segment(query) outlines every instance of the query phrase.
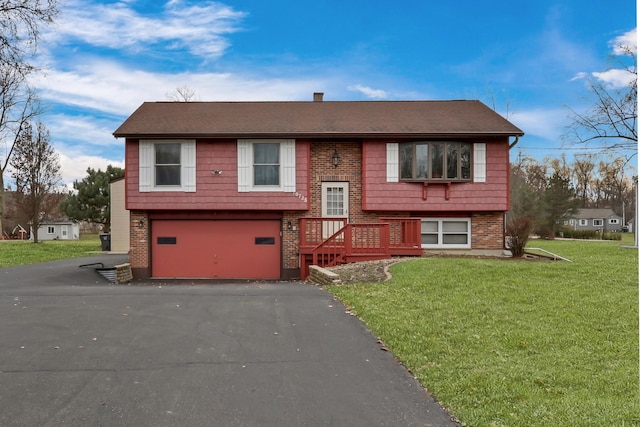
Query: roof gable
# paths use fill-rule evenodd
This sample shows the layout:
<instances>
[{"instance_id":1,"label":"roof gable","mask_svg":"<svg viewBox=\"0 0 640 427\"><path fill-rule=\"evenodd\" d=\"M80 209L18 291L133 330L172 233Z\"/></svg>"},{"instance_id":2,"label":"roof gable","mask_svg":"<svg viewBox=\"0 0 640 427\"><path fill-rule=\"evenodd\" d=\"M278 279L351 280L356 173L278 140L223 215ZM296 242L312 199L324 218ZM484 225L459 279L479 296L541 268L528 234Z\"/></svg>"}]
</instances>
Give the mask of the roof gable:
<instances>
[{"instance_id":1,"label":"roof gable","mask_svg":"<svg viewBox=\"0 0 640 427\"><path fill-rule=\"evenodd\" d=\"M254 137L285 136L298 137L355 136L476 136L521 136L524 132L479 101L359 101L295 102L144 102L113 134L117 137L164 137L168 136L197 137Z\"/></svg>"}]
</instances>

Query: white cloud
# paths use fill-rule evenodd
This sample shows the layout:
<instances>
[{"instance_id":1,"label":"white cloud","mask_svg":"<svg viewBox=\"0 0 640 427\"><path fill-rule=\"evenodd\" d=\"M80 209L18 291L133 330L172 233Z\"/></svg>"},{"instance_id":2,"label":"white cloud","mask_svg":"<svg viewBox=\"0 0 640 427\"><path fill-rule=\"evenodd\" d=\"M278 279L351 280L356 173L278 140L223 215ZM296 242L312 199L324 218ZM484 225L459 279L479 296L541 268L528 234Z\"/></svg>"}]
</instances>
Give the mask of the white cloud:
<instances>
[{"instance_id":1,"label":"white cloud","mask_svg":"<svg viewBox=\"0 0 640 427\"><path fill-rule=\"evenodd\" d=\"M168 43L171 49L185 48L194 54L208 58L221 56L229 45L224 35L240 31L239 24L246 14L219 3L206 1L192 5L182 1L171 1L166 4L162 13L156 17L143 16L134 10L130 2L121 2L106 4L93 4L89 2L76 0L68 0L62 10L56 24L47 35L48 40L62 44L70 40L80 41L94 46L121 49L125 48L137 50L154 43Z\"/></svg>"},{"instance_id":2,"label":"white cloud","mask_svg":"<svg viewBox=\"0 0 640 427\"><path fill-rule=\"evenodd\" d=\"M628 69L622 68L613 68L600 72L578 72L570 81L585 79L591 75L603 83L609 88L614 89L626 87L636 79L636 75L632 71L636 69L635 64L631 64ZM621 56L629 56L630 53L635 55L637 51L637 30L635 28L622 35L617 37L609 42L613 50L614 55Z\"/></svg>"},{"instance_id":3,"label":"white cloud","mask_svg":"<svg viewBox=\"0 0 640 427\"><path fill-rule=\"evenodd\" d=\"M82 115L76 116L64 114L44 115L43 120L53 137L53 141L63 141L67 145L73 143L82 145L87 150L110 149L114 147L122 147L122 142L117 140L112 136L113 128L113 120L101 120L91 116Z\"/></svg>"},{"instance_id":4,"label":"white cloud","mask_svg":"<svg viewBox=\"0 0 640 427\"><path fill-rule=\"evenodd\" d=\"M109 159L98 156L93 156L80 153L75 150L62 151L56 150L59 155L61 167L63 183L70 189L72 189L73 181L77 180L79 181L87 176L87 168L106 170L107 166L110 165L117 167L124 168L124 161Z\"/></svg>"},{"instance_id":5,"label":"white cloud","mask_svg":"<svg viewBox=\"0 0 640 427\"><path fill-rule=\"evenodd\" d=\"M624 69L612 69L602 72L593 72L592 75L607 85L607 87L614 89L627 87L636 79L636 75Z\"/></svg>"},{"instance_id":6,"label":"white cloud","mask_svg":"<svg viewBox=\"0 0 640 427\"><path fill-rule=\"evenodd\" d=\"M39 89L41 98L51 102L96 110L125 117L143 102L167 100L167 94L179 87L187 87L193 90L199 100L207 101L226 100L240 101L247 100L282 100L311 99L312 93L320 87L326 87L332 83L328 78L318 78L311 76L272 79L256 78L228 73L191 73L165 74L131 69L122 64L110 61L96 59L90 60L70 71L50 70L47 75L38 77L33 84Z\"/></svg>"},{"instance_id":7,"label":"white cloud","mask_svg":"<svg viewBox=\"0 0 640 427\"><path fill-rule=\"evenodd\" d=\"M586 72L578 72L574 77L569 80L572 81L573 81L585 79L588 75Z\"/></svg>"},{"instance_id":8,"label":"white cloud","mask_svg":"<svg viewBox=\"0 0 640 427\"><path fill-rule=\"evenodd\" d=\"M362 93L369 98L376 99L385 99L389 97L389 94L385 91L380 89L376 89L366 86L359 84L348 86L348 90Z\"/></svg>"},{"instance_id":9,"label":"white cloud","mask_svg":"<svg viewBox=\"0 0 640 427\"><path fill-rule=\"evenodd\" d=\"M622 35L617 37L612 41L610 43L613 49L614 55L626 55L630 53L637 54L637 28L635 28Z\"/></svg>"},{"instance_id":10,"label":"white cloud","mask_svg":"<svg viewBox=\"0 0 640 427\"><path fill-rule=\"evenodd\" d=\"M567 115L567 111L562 109L533 109L511 113L507 119L524 131L525 136L534 136L546 139L552 141L558 141L563 129L566 125Z\"/></svg>"}]
</instances>

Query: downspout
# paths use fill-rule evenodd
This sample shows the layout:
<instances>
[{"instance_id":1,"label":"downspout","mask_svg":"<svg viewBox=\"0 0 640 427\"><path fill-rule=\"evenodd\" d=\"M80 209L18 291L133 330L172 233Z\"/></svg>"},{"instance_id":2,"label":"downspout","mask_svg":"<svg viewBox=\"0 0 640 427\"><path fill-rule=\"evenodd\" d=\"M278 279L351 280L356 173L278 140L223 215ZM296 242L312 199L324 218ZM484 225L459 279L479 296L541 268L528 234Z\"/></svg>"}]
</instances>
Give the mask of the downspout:
<instances>
[{"instance_id":1,"label":"downspout","mask_svg":"<svg viewBox=\"0 0 640 427\"><path fill-rule=\"evenodd\" d=\"M514 135L515 139L509 146L509 149L511 149L517 144L519 140L519 136L518 135Z\"/></svg>"},{"instance_id":2,"label":"downspout","mask_svg":"<svg viewBox=\"0 0 640 427\"><path fill-rule=\"evenodd\" d=\"M507 216L508 212L504 212L503 217L503 250L507 250L508 248L506 243L506 239L507 231L506 232L507 224ZM519 140L519 136L518 135L514 135L515 139L512 143L509 144L509 150L510 150L517 144ZM509 189L510 189L511 185L510 181L511 179L511 173L509 173L508 177L508 181ZM510 201L511 197L510 190L509 190L508 195L508 204L510 208ZM510 171L510 166L509 169Z\"/></svg>"}]
</instances>

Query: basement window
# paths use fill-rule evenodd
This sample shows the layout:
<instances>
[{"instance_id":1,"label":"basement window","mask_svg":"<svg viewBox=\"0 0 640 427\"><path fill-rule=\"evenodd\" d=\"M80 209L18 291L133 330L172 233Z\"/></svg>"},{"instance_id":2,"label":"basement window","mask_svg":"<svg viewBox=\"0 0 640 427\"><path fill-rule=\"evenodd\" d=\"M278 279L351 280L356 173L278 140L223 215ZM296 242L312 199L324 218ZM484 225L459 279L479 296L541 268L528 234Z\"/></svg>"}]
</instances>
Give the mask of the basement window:
<instances>
[{"instance_id":1,"label":"basement window","mask_svg":"<svg viewBox=\"0 0 640 427\"><path fill-rule=\"evenodd\" d=\"M458 248L471 249L471 221L467 218L424 218L421 223L422 248Z\"/></svg>"}]
</instances>

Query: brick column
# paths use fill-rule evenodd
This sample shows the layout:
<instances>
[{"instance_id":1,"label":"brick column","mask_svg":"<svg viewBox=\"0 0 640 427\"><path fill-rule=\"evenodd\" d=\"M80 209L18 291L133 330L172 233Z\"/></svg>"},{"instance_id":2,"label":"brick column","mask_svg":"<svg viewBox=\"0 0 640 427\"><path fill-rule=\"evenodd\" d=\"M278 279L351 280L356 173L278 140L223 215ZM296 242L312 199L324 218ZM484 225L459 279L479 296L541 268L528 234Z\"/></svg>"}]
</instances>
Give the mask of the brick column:
<instances>
[{"instance_id":1,"label":"brick column","mask_svg":"<svg viewBox=\"0 0 640 427\"><path fill-rule=\"evenodd\" d=\"M150 256L149 251L150 246L149 239L149 220L146 212L142 211L130 211L130 261L132 273L135 278L143 278L150 277Z\"/></svg>"},{"instance_id":2,"label":"brick column","mask_svg":"<svg viewBox=\"0 0 640 427\"><path fill-rule=\"evenodd\" d=\"M472 249L501 250L504 248L504 212L485 212L483 213L473 213L471 221L472 225Z\"/></svg>"}]
</instances>

